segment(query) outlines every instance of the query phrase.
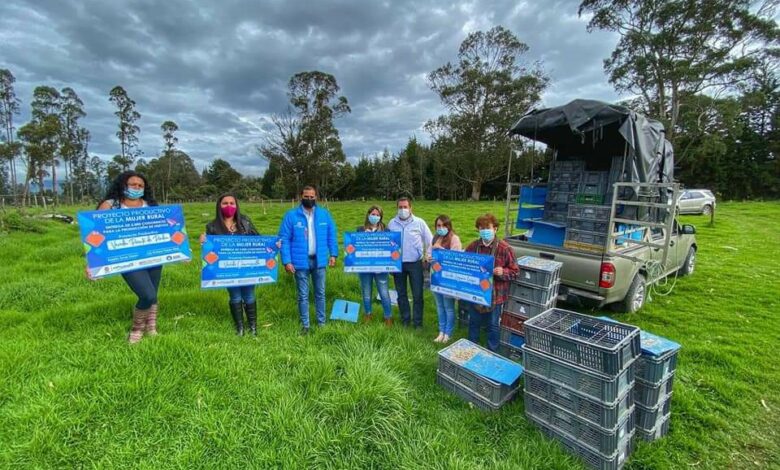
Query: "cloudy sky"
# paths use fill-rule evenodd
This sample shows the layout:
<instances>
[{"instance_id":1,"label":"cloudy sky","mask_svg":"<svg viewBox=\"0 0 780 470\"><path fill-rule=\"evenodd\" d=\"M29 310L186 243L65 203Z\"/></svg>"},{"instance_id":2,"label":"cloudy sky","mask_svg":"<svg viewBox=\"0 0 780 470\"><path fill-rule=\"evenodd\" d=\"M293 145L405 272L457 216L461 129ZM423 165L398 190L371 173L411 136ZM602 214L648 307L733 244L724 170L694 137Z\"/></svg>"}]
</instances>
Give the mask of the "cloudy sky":
<instances>
[{"instance_id":1,"label":"cloudy sky","mask_svg":"<svg viewBox=\"0 0 780 470\"><path fill-rule=\"evenodd\" d=\"M114 2L103 0L3 0L0 4L0 68L8 68L17 77L16 90L23 103L19 123L29 118L29 104L34 86L72 87L81 96L88 114L83 123L93 135L91 152L107 159L117 153L116 118L107 93L117 84L125 88L141 114L140 145L147 159L158 155L162 146L160 123L171 119L179 125L179 147L192 156L200 170L216 157L225 158L243 173L260 175L266 166L255 150L269 129L269 116L286 111L286 83L294 73L315 69L333 74L350 102L352 113L336 122L349 159L379 153L385 148L398 153L411 135L428 143L422 124L442 113L437 97L429 88L425 76L437 67L455 59L459 45L468 33L502 24L530 47L528 61L540 60L553 82L543 98L543 105L554 106L579 96L612 101L618 98L605 76L601 65L618 40L614 35L602 32L586 33L586 19L577 17L578 1L392 1L324 0L307 2L275 0L183 0Z\"/></svg>"}]
</instances>

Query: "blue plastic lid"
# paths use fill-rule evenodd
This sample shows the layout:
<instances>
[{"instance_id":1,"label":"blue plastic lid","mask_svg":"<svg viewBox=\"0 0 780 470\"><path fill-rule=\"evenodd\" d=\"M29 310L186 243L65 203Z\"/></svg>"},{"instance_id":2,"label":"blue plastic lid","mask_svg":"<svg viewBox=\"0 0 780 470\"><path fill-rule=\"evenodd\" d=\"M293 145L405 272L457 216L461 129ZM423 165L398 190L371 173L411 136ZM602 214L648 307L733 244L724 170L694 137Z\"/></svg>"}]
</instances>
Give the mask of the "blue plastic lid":
<instances>
[{"instance_id":1,"label":"blue plastic lid","mask_svg":"<svg viewBox=\"0 0 780 470\"><path fill-rule=\"evenodd\" d=\"M643 354L655 356L661 356L670 352L680 350L681 345L675 342L648 332L641 330L640 332L641 350Z\"/></svg>"}]
</instances>

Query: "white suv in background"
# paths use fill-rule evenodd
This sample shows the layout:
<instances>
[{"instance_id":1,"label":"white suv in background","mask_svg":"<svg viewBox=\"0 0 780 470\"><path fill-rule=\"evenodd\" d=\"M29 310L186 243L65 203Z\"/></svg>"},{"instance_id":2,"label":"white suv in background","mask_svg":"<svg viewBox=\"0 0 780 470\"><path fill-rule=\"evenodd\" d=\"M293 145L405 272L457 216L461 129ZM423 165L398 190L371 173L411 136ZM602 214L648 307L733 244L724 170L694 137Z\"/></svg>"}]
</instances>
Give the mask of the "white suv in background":
<instances>
[{"instance_id":1,"label":"white suv in background","mask_svg":"<svg viewBox=\"0 0 780 470\"><path fill-rule=\"evenodd\" d=\"M702 189L686 189L681 192L677 206L679 214L699 214L710 215L713 211L716 205L716 199L714 195L710 190Z\"/></svg>"}]
</instances>

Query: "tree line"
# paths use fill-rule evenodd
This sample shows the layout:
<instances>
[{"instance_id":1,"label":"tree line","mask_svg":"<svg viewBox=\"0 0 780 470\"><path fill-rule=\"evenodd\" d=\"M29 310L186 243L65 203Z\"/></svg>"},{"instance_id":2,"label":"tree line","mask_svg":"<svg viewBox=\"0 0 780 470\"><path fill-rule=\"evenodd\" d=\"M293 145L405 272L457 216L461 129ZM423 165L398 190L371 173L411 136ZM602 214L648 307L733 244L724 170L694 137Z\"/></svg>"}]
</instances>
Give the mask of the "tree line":
<instances>
[{"instance_id":1,"label":"tree line","mask_svg":"<svg viewBox=\"0 0 780 470\"><path fill-rule=\"evenodd\" d=\"M552 152L509 136L506 131L521 115L538 106L550 80L541 63L527 61L528 46L503 26L468 34L454 59L429 73L428 86L439 98L446 113L424 124L431 141L425 145L412 135L403 149L347 160L335 122L352 111L334 76L317 70L297 73L288 80L288 110L272 117L268 137L257 143L258 165L268 165L263 177L243 176L224 159L217 158L199 172L190 156L178 148L177 123L165 120L159 127L163 144L158 155L146 161L138 147L140 112L121 85L109 91L109 101L116 107L118 152L109 162L89 154L90 132L80 124L87 112L74 89L39 86L33 92L30 121L16 129L14 120L21 105L14 91L14 76L8 69L0 71L0 191L26 204L34 183L39 194L47 194L43 180L64 181L63 194L49 190L50 197L76 203L99 198L106 183L123 170L133 168L148 175L156 195L163 201L210 199L229 190L244 198L293 198L305 184L316 183L324 197L334 199L378 198L391 199L404 194L426 199L474 199L504 197L506 180L529 181L532 174L543 178ZM780 89L777 72L780 36L774 16L777 1L695 0L583 0L578 13L589 18L588 29L617 32L620 39L612 54L604 60L604 69L617 92L635 97L620 103L664 122L676 152L676 178L686 186L710 188L726 199L780 198L780 164L778 160Z\"/></svg>"}]
</instances>

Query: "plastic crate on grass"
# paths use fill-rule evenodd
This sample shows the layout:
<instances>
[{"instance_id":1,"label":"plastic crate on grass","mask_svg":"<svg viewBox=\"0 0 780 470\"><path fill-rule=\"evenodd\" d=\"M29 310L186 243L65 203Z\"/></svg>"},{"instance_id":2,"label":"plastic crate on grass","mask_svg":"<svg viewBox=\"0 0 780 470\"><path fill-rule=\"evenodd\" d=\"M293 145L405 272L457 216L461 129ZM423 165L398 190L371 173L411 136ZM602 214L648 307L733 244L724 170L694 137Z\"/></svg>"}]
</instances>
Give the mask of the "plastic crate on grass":
<instances>
[{"instance_id":1,"label":"plastic crate on grass","mask_svg":"<svg viewBox=\"0 0 780 470\"><path fill-rule=\"evenodd\" d=\"M514 390L508 394L498 403L494 403L477 394L448 377L437 370L437 383L445 389L477 407L485 411L496 411L504 405L516 397L519 389Z\"/></svg>"},{"instance_id":2,"label":"plastic crate on grass","mask_svg":"<svg viewBox=\"0 0 780 470\"><path fill-rule=\"evenodd\" d=\"M547 305L552 301L557 298L559 285L558 283L555 284L546 288L542 288L526 285L519 281L511 282L509 295L515 298L539 305Z\"/></svg>"},{"instance_id":3,"label":"plastic crate on grass","mask_svg":"<svg viewBox=\"0 0 780 470\"><path fill-rule=\"evenodd\" d=\"M552 300L546 304L538 304L510 296L504 306L504 311L508 311L512 313L530 318L554 307L555 299Z\"/></svg>"},{"instance_id":4,"label":"plastic crate on grass","mask_svg":"<svg viewBox=\"0 0 780 470\"><path fill-rule=\"evenodd\" d=\"M516 332L502 325L499 326L500 332L500 342L505 343L514 347L519 350L525 343L525 339L523 335ZM519 361L520 364L523 361Z\"/></svg>"},{"instance_id":5,"label":"plastic crate on grass","mask_svg":"<svg viewBox=\"0 0 780 470\"><path fill-rule=\"evenodd\" d=\"M524 397L526 414L575 439L579 443L605 455L611 455L618 450L621 441L634 433L634 418L633 409L623 417L621 421L611 429L604 429L580 418L575 413L548 402L526 391Z\"/></svg>"},{"instance_id":6,"label":"plastic crate on grass","mask_svg":"<svg viewBox=\"0 0 780 470\"><path fill-rule=\"evenodd\" d=\"M661 418L657 423L655 427L649 430L646 430L639 427L636 428L636 436L646 441L653 441L661 438L667 434L669 430L670 422L670 414Z\"/></svg>"},{"instance_id":7,"label":"plastic crate on grass","mask_svg":"<svg viewBox=\"0 0 780 470\"><path fill-rule=\"evenodd\" d=\"M637 365L637 377L645 382L656 385L661 383L672 373L676 370L677 362L677 354L681 347L678 343L645 331L640 331L641 355Z\"/></svg>"},{"instance_id":8,"label":"plastic crate on grass","mask_svg":"<svg viewBox=\"0 0 780 470\"><path fill-rule=\"evenodd\" d=\"M521 364L523 359L522 354L522 347L516 347L512 344L501 341L499 343L499 354L500 354L510 360Z\"/></svg>"},{"instance_id":9,"label":"plastic crate on grass","mask_svg":"<svg viewBox=\"0 0 780 470\"><path fill-rule=\"evenodd\" d=\"M578 218L592 220L608 221L610 216L611 206L601 205L572 204L568 206L568 216L574 218Z\"/></svg>"},{"instance_id":10,"label":"plastic crate on grass","mask_svg":"<svg viewBox=\"0 0 780 470\"><path fill-rule=\"evenodd\" d=\"M527 285L543 288L551 287L559 281L562 263L556 261L530 256L524 256L516 260L519 270L517 280Z\"/></svg>"},{"instance_id":11,"label":"plastic crate on grass","mask_svg":"<svg viewBox=\"0 0 780 470\"><path fill-rule=\"evenodd\" d=\"M663 402L672 393L673 387L674 374L670 374L666 379L657 384L649 384L637 378L634 390L635 402L647 408L652 408Z\"/></svg>"},{"instance_id":12,"label":"plastic crate on grass","mask_svg":"<svg viewBox=\"0 0 780 470\"><path fill-rule=\"evenodd\" d=\"M633 363L640 353L639 328L621 323L604 321L594 317L567 310L553 308L525 322L524 329L526 340L526 347L542 352L602 374L616 375Z\"/></svg>"},{"instance_id":13,"label":"plastic crate on grass","mask_svg":"<svg viewBox=\"0 0 780 470\"><path fill-rule=\"evenodd\" d=\"M531 372L557 385L565 386L586 396L591 397L606 404L615 404L626 392L634 387L634 367L628 367L615 377L609 377L575 365L570 364L543 353L530 349L526 344L523 348L523 364L526 371Z\"/></svg>"},{"instance_id":14,"label":"plastic crate on grass","mask_svg":"<svg viewBox=\"0 0 780 470\"><path fill-rule=\"evenodd\" d=\"M632 391L628 389L624 392L623 396L618 398L616 402L609 404L581 394L566 387L544 379L526 370L524 377L524 390L551 403L559 406L574 413L581 418L597 426L607 429L611 429L618 425L633 408L634 404Z\"/></svg>"},{"instance_id":15,"label":"plastic crate on grass","mask_svg":"<svg viewBox=\"0 0 780 470\"><path fill-rule=\"evenodd\" d=\"M516 314L506 310L503 310L500 316L500 328L505 329L512 333L523 336L523 324L529 317L521 315Z\"/></svg>"},{"instance_id":16,"label":"plastic crate on grass","mask_svg":"<svg viewBox=\"0 0 780 470\"><path fill-rule=\"evenodd\" d=\"M503 357L465 339L461 339L438 352L439 360L438 371L465 388L470 392L497 406L501 404L507 396L514 393L519 386L520 379L523 369L519 364L507 360Z\"/></svg>"},{"instance_id":17,"label":"plastic crate on grass","mask_svg":"<svg viewBox=\"0 0 780 470\"><path fill-rule=\"evenodd\" d=\"M652 408L647 408L638 403L636 406L635 414L636 416L636 426L645 430L651 430L666 416L670 414L672 396L668 395L664 401Z\"/></svg>"},{"instance_id":18,"label":"plastic crate on grass","mask_svg":"<svg viewBox=\"0 0 780 470\"><path fill-rule=\"evenodd\" d=\"M631 434L622 441L614 454L607 456L595 451L588 447L581 444L574 438L565 434L555 430L545 423L531 416L527 416L531 421L538 426L543 433L548 437L556 440L562 444L569 452L585 461L592 468L598 470L620 470L625 464L633 449L634 441L634 433Z\"/></svg>"}]
</instances>

